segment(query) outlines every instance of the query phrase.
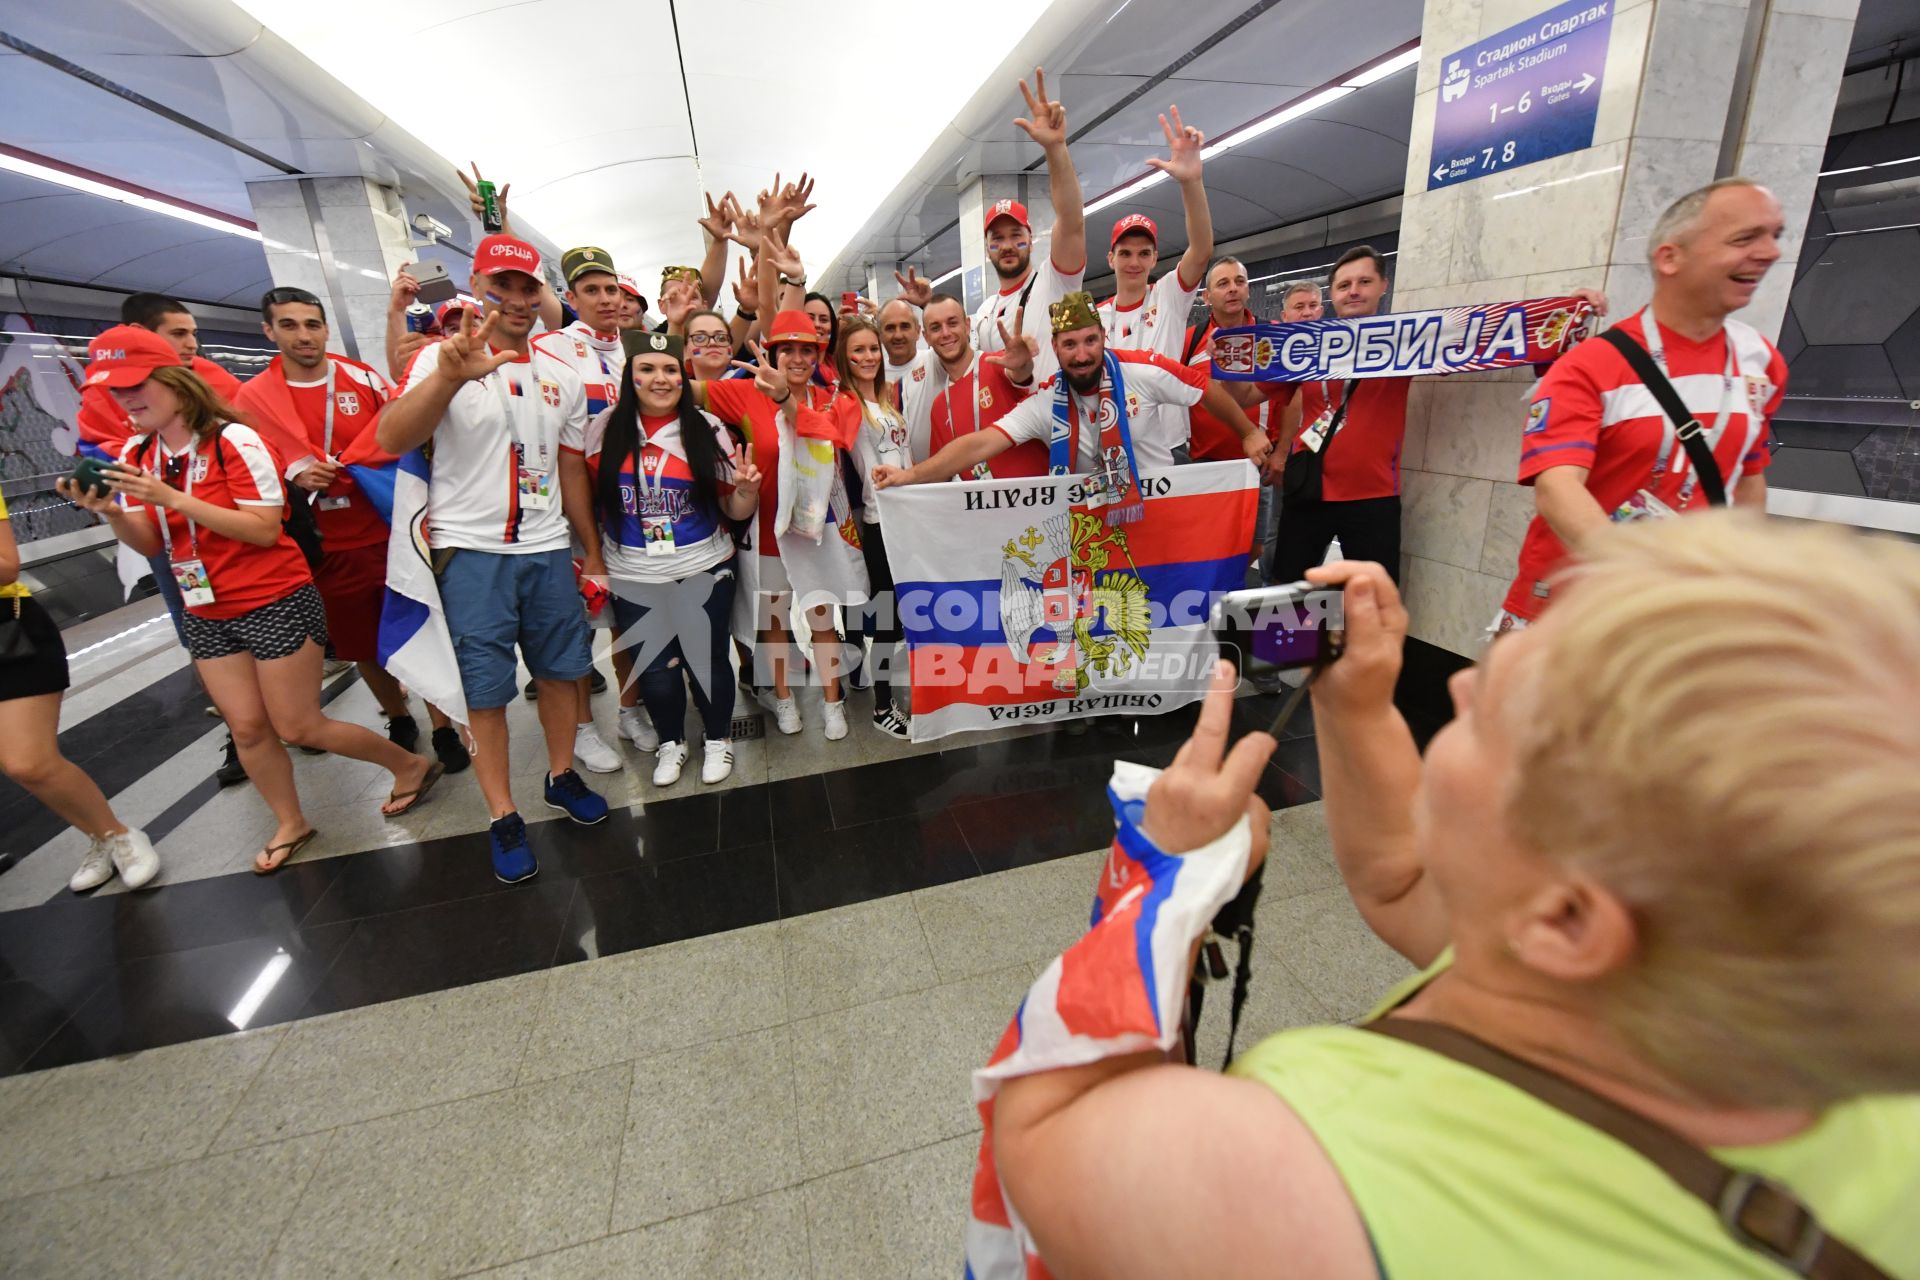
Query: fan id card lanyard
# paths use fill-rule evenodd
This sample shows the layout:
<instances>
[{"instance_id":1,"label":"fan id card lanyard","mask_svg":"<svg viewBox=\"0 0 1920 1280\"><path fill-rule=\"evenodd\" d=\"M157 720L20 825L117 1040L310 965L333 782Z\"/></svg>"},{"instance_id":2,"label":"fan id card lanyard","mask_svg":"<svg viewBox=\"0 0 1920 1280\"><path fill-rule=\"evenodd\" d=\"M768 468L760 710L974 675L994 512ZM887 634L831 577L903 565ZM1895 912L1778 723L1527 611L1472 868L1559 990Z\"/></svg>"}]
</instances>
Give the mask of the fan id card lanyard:
<instances>
[{"instance_id":1,"label":"fan id card lanyard","mask_svg":"<svg viewBox=\"0 0 1920 1280\"><path fill-rule=\"evenodd\" d=\"M323 454L328 461L333 461L332 443L334 434L336 410L336 384L337 366L333 360L326 359L327 375L325 387L325 400L323 442ZM317 495L317 508L322 511L332 511L348 508L351 504L350 494L332 495L323 492Z\"/></svg>"},{"instance_id":2,"label":"fan id card lanyard","mask_svg":"<svg viewBox=\"0 0 1920 1280\"><path fill-rule=\"evenodd\" d=\"M167 508L155 506L163 547L184 604L189 606L213 604L215 595L207 568L199 555L197 545L197 529L191 518L186 519L189 536L190 559L175 561L173 554L173 546ZM192 497L194 480L205 477L208 460L197 453L198 442L187 453L182 491L187 497ZM162 451L162 469L165 455Z\"/></svg>"},{"instance_id":3,"label":"fan id card lanyard","mask_svg":"<svg viewBox=\"0 0 1920 1280\"><path fill-rule=\"evenodd\" d=\"M670 557L676 550L674 522L666 513L667 506L660 496L658 476L666 461L667 453L664 447L656 446L650 458L643 442L636 479L643 494L640 504L642 530L648 557ZM650 508L663 514L649 516L644 513Z\"/></svg>"},{"instance_id":4,"label":"fan id card lanyard","mask_svg":"<svg viewBox=\"0 0 1920 1280\"><path fill-rule=\"evenodd\" d=\"M1697 476L1691 467L1684 447L1675 456L1675 444L1679 443L1678 428L1663 411L1661 415L1662 439L1652 472L1654 485L1674 466L1686 467L1686 471L1675 506L1670 506L1652 492L1651 486L1641 488L1612 512L1610 519L1621 523L1672 516L1689 504L1697 484ZM1733 339L1727 335L1722 396L1713 421L1703 432L1709 449L1717 450L1736 400L1739 380ZM1649 307L1640 312L1648 353L1662 372L1671 376L1658 324Z\"/></svg>"},{"instance_id":5,"label":"fan id card lanyard","mask_svg":"<svg viewBox=\"0 0 1920 1280\"><path fill-rule=\"evenodd\" d=\"M1324 444L1340 406L1335 403L1333 389L1336 383L1322 381L1323 410L1309 426L1300 432L1298 439L1300 447L1310 452L1318 452Z\"/></svg>"},{"instance_id":6,"label":"fan id card lanyard","mask_svg":"<svg viewBox=\"0 0 1920 1280\"><path fill-rule=\"evenodd\" d=\"M544 511L553 509L556 499L553 440L540 420L542 405L558 405L558 386L539 379L529 365L525 375L528 380L520 395L513 395L510 387L511 373L491 380L514 446L518 504L525 510Z\"/></svg>"}]
</instances>

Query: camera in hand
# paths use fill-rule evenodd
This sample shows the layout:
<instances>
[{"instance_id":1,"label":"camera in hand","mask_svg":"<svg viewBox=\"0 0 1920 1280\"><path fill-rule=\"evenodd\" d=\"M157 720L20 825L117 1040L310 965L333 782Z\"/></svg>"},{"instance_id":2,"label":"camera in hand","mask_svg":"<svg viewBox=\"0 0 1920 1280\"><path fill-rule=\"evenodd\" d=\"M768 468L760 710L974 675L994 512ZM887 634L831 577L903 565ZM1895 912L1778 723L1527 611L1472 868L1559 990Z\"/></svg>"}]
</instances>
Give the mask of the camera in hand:
<instances>
[{"instance_id":1,"label":"camera in hand","mask_svg":"<svg viewBox=\"0 0 1920 1280\"><path fill-rule=\"evenodd\" d=\"M112 491L106 480L110 464L95 457L82 455L77 460L70 478L76 490L94 497L108 497Z\"/></svg>"},{"instance_id":2,"label":"camera in hand","mask_svg":"<svg viewBox=\"0 0 1920 1280\"><path fill-rule=\"evenodd\" d=\"M1303 581L1294 583L1224 593L1214 604L1211 621L1224 659L1231 660L1243 675L1314 667L1336 659L1344 648L1343 588L1322 587Z\"/></svg>"}]
</instances>

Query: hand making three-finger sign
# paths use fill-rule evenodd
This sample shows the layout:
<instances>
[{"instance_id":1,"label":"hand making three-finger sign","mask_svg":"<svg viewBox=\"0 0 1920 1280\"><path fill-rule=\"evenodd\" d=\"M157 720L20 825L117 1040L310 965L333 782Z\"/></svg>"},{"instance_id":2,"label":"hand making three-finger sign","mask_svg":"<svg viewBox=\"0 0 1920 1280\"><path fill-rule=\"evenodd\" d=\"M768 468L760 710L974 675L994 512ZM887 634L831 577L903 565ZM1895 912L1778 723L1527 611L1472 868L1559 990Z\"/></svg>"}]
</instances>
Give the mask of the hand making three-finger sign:
<instances>
[{"instance_id":1,"label":"hand making three-finger sign","mask_svg":"<svg viewBox=\"0 0 1920 1280\"><path fill-rule=\"evenodd\" d=\"M481 325L475 329L472 308L462 308L460 326L440 344L438 354L438 371L454 381L476 381L517 358L519 354L511 349L496 353L490 349L490 339L497 326L499 316L497 312L489 314Z\"/></svg>"}]
</instances>

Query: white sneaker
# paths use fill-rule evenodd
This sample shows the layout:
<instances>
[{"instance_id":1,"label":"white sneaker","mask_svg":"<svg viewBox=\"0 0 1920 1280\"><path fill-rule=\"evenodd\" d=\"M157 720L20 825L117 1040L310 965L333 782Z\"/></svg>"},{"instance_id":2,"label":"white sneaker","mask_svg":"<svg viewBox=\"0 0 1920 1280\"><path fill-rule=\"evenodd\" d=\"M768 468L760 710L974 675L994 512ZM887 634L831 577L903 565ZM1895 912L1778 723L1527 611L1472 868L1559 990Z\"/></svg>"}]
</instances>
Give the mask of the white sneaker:
<instances>
[{"instance_id":1,"label":"white sneaker","mask_svg":"<svg viewBox=\"0 0 1920 1280\"><path fill-rule=\"evenodd\" d=\"M69 889L76 893L92 890L112 879L116 873L108 838L93 837L80 864L69 881Z\"/></svg>"},{"instance_id":2,"label":"white sneaker","mask_svg":"<svg viewBox=\"0 0 1920 1280\"><path fill-rule=\"evenodd\" d=\"M673 785L680 779L683 767L689 756L689 747L684 741L663 743L658 749L652 779L654 785L664 787Z\"/></svg>"},{"instance_id":3,"label":"white sneaker","mask_svg":"<svg viewBox=\"0 0 1920 1280\"><path fill-rule=\"evenodd\" d=\"M724 781L730 776L733 766L733 753L731 740L705 742L701 779L702 784L711 785Z\"/></svg>"},{"instance_id":4,"label":"white sneaker","mask_svg":"<svg viewBox=\"0 0 1920 1280\"><path fill-rule=\"evenodd\" d=\"M617 730L618 736L632 742L640 751L657 751L660 745L660 738L644 706L619 708Z\"/></svg>"},{"instance_id":5,"label":"white sneaker","mask_svg":"<svg viewBox=\"0 0 1920 1280\"><path fill-rule=\"evenodd\" d=\"M130 829L126 832L107 837L105 841L114 867L128 890L139 889L154 879L160 869L160 861L153 846L142 831Z\"/></svg>"},{"instance_id":6,"label":"white sneaker","mask_svg":"<svg viewBox=\"0 0 1920 1280\"><path fill-rule=\"evenodd\" d=\"M782 699L775 699L773 707L777 726L780 732L790 735L799 733L803 727L801 717L794 698L790 697Z\"/></svg>"},{"instance_id":7,"label":"white sneaker","mask_svg":"<svg viewBox=\"0 0 1920 1280\"><path fill-rule=\"evenodd\" d=\"M587 770L597 773L608 773L620 770L622 766L621 758L600 736L595 725L590 723L577 725L573 754Z\"/></svg>"},{"instance_id":8,"label":"white sneaker","mask_svg":"<svg viewBox=\"0 0 1920 1280\"><path fill-rule=\"evenodd\" d=\"M907 740L910 736L910 721L894 706L888 705L872 717L872 725L882 733L899 740Z\"/></svg>"},{"instance_id":9,"label":"white sneaker","mask_svg":"<svg viewBox=\"0 0 1920 1280\"><path fill-rule=\"evenodd\" d=\"M771 687L764 687L754 691L755 701L764 709L777 715L779 700Z\"/></svg>"},{"instance_id":10,"label":"white sneaker","mask_svg":"<svg viewBox=\"0 0 1920 1280\"><path fill-rule=\"evenodd\" d=\"M829 740L840 740L847 736L848 730L844 702L824 702L824 736Z\"/></svg>"}]
</instances>

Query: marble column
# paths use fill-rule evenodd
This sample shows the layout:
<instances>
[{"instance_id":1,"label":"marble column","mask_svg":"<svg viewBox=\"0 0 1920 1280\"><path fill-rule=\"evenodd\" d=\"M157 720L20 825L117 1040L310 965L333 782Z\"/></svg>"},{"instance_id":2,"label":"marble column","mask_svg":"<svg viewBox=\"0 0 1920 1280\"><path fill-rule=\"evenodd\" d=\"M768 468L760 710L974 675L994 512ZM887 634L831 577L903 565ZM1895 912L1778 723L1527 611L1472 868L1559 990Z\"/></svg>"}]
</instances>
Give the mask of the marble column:
<instances>
[{"instance_id":1,"label":"marble column","mask_svg":"<svg viewBox=\"0 0 1920 1280\"><path fill-rule=\"evenodd\" d=\"M269 267L275 285L304 288L322 299L329 317L332 350L382 367L390 282L400 267L418 255L411 246L406 212L396 191L361 177L260 180L247 183L255 219L263 235Z\"/></svg>"},{"instance_id":2,"label":"marble column","mask_svg":"<svg viewBox=\"0 0 1920 1280\"><path fill-rule=\"evenodd\" d=\"M1652 292L1644 241L1655 218L1675 198L1721 176L1742 172L1770 186L1780 198L1787 218L1786 254L1742 317L1772 337L1783 317L1859 0L1615 0L1593 144L1584 149L1429 192L1427 182L1441 68L1446 56L1552 7L1543 0L1427 0L1391 307L1406 310L1560 294L1580 285L1602 288L1617 319L1645 305ZM1485 629L1512 580L1522 536L1534 512L1533 490L1515 483L1530 370L1424 378L1412 389L1403 462L1403 583L1414 637L1460 654L1477 656Z\"/></svg>"},{"instance_id":3,"label":"marble column","mask_svg":"<svg viewBox=\"0 0 1920 1280\"><path fill-rule=\"evenodd\" d=\"M948 286L961 293L970 312L990 293L999 290L999 281L986 257L984 223L985 211L1000 199L1011 199L1025 205L1035 234L1031 248L1032 260L1038 264L1049 245L1053 217L1047 174L1043 171L1005 175L979 175L966 182L960 190L958 228L962 257L962 275Z\"/></svg>"}]
</instances>

